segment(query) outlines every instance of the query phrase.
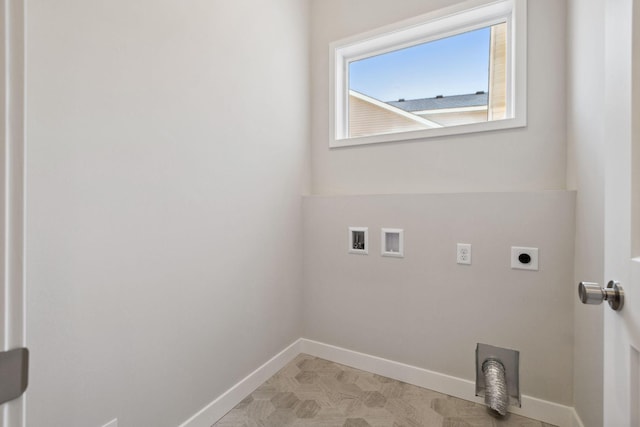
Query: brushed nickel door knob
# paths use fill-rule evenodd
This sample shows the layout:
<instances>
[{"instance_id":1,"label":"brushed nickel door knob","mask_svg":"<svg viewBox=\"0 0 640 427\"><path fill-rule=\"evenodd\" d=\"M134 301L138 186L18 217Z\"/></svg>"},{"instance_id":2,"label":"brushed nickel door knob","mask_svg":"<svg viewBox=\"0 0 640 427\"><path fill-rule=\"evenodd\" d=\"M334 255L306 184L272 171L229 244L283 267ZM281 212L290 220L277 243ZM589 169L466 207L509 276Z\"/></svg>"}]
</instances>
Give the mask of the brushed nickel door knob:
<instances>
[{"instance_id":1,"label":"brushed nickel door knob","mask_svg":"<svg viewBox=\"0 0 640 427\"><path fill-rule=\"evenodd\" d=\"M604 301L607 301L612 309L616 311L621 310L624 304L624 292L619 282L611 280L608 283L606 288L602 288L598 283L588 282L580 282L578 288L578 292L580 300L583 304L589 304L596 305L600 304Z\"/></svg>"}]
</instances>

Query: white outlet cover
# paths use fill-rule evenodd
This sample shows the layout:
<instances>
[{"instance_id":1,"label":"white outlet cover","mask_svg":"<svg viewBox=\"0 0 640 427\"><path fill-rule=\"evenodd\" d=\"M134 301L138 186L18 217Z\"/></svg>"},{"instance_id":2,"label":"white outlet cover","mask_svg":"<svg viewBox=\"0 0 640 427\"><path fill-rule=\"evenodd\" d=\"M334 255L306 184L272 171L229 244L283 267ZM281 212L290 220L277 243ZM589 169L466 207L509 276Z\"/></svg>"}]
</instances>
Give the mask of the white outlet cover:
<instances>
[{"instance_id":1,"label":"white outlet cover","mask_svg":"<svg viewBox=\"0 0 640 427\"><path fill-rule=\"evenodd\" d=\"M530 270L539 271L539 255L538 248L526 247L511 247L511 268L514 269ZM528 255L529 262L523 262L525 260Z\"/></svg>"},{"instance_id":2,"label":"white outlet cover","mask_svg":"<svg viewBox=\"0 0 640 427\"><path fill-rule=\"evenodd\" d=\"M471 254L472 256L471 244L461 243L457 243L457 253L456 260L457 264L471 265L472 261Z\"/></svg>"}]
</instances>

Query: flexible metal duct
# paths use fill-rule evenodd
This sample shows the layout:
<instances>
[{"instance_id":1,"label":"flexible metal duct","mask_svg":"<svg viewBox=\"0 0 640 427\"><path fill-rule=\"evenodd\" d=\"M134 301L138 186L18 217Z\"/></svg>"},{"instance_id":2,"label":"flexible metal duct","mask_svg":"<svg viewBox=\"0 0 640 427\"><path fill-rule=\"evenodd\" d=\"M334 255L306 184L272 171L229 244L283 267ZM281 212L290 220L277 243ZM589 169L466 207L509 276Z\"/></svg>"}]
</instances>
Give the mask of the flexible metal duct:
<instances>
[{"instance_id":1,"label":"flexible metal duct","mask_svg":"<svg viewBox=\"0 0 640 427\"><path fill-rule=\"evenodd\" d=\"M495 359L486 359L482 365L482 369L484 376L486 388L485 395L485 404L491 409L495 411L502 416L506 415L509 402L509 398L506 381L505 369L503 364L499 361Z\"/></svg>"}]
</instances>

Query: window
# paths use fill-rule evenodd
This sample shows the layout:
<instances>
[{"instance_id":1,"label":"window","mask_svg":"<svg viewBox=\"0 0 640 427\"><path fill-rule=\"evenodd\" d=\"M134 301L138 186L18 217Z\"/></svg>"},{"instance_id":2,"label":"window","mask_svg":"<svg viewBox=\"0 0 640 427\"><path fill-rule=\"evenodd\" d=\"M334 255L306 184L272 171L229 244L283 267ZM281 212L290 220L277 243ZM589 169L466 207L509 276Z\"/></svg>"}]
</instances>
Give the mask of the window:
<instances>
[{"instance_id":1,"label":"window","mask_svg":"<svg viewBox=\"0 0 640 427\"><path fill-rule=\"evenodd\" d=\"M466 133L526 126L526 0L504 0L487 3L487 0L472 0L436 12L331 44L332 74L331 126L333 131L329 146L335 147Z\"/></svg>"}]
</instances>

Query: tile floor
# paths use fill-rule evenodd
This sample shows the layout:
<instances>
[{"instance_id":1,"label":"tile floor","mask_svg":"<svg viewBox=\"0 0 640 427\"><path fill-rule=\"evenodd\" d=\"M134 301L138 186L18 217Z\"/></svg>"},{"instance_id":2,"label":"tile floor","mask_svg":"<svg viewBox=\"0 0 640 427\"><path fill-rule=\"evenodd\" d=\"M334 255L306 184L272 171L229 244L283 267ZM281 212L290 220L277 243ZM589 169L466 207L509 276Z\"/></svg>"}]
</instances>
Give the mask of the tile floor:
<instances>
[{"instance_id":1,"label":"tile floor","mask_svg":"<svg viewBox=\"0 0 640 427\"><path fill-rule=\"evenodd\" d=\"M549 424L515 415L509 415L503 419L494 418L484 406L342 365L307 355L301 354L251 394L213 426L218 427L402 427L553 427Z\"/></svg>"}]
</instances>

